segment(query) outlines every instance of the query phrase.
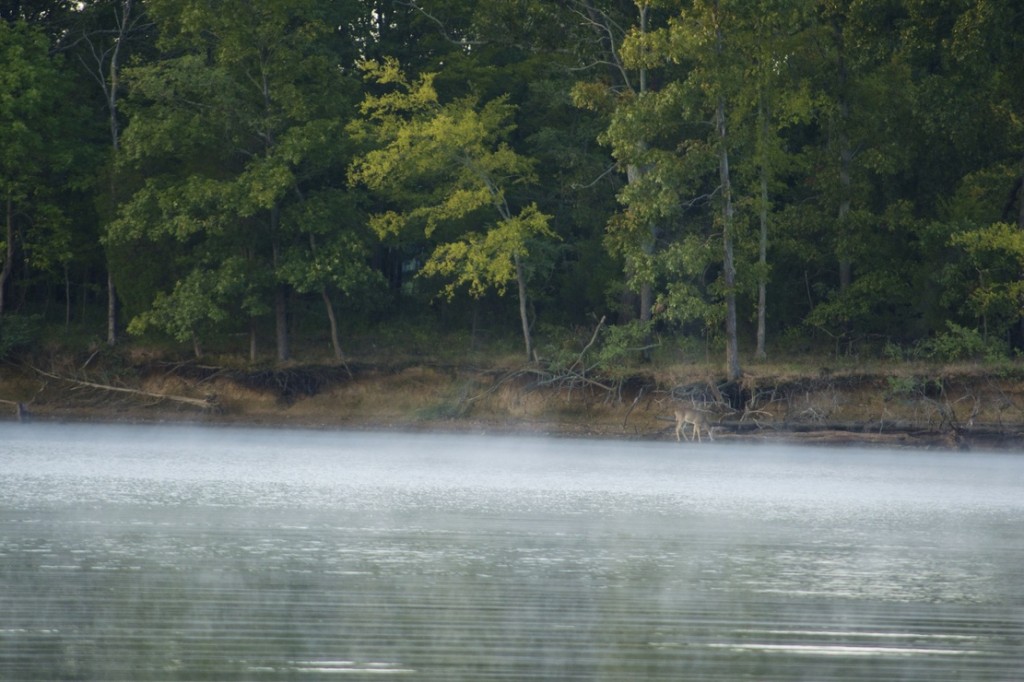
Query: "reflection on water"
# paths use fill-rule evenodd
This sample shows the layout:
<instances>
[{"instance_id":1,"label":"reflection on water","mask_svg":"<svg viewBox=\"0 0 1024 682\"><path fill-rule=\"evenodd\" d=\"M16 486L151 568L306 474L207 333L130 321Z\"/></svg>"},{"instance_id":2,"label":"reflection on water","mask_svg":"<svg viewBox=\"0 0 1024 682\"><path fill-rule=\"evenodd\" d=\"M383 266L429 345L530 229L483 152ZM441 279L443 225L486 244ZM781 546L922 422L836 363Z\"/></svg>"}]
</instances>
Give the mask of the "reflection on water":
<instances>
[{"instance_id":1,"label":"reflection on water","mask_svg":"<svg viewBox=\"0 0 1024 682\"><path fill-rule=\"evenodd\" d=\"M659 680L1012 680L1024 667L1024 460L1015 455L919 453L708 446L255 430L0 425L0 680L286 680L411 678L433 680Z\"/></svg>"}]
</instances>

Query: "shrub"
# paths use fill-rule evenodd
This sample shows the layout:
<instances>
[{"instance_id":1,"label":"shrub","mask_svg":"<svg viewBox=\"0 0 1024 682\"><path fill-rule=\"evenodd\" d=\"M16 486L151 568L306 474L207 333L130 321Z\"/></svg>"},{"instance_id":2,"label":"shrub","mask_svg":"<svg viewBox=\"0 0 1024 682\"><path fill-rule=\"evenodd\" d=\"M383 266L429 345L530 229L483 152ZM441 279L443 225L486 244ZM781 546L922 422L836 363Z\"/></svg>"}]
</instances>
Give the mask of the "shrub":
<instances>
[{"instance_id":1,"label":"shrub","mask_svg":"<svg viewBox=\"0 0 1024 682\"><path fill-rule=\"evenodd\" d=\"M28 316L8 315L0 319L0 359L5 359L18 352L29 350L37 345L41 336L41 322L39 316Z\"/></svg>"},{"instance_id":2,"label":"shrub","mask_svg":"<svg viewBox=\"0 0 1024 682\"><path fill-rule=\"evenodd\" d=\"M974 359L996 360L1005 356L1005 349L1003 344L990 338L986 339L979 330L961 326L951 322L947 322L947 331L941 333L930 339L923 341L918 347L917 352L920 358L943 361L952 361Z\"/></svg>"}]
</instances>

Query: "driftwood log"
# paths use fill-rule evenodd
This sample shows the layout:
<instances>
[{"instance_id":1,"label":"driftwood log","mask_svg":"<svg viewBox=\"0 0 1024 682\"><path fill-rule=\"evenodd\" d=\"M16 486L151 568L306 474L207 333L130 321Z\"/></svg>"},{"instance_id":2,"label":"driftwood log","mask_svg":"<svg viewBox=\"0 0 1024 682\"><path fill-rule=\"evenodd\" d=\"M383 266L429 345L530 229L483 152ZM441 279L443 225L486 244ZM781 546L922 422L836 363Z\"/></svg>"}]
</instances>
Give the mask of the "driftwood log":
<instances>
[{"instance_id":1,"label":"driftwood log","mask_svg":"<svg viewBox=\"0 0 1024 682\"><path fill-rule=\"evenodd\" d=\"M64 377L33 367L34 371L43 376L59 381L95 389L141 396L154 399L171 401L190 405L204 410L215 409L217 405L216 397L200 398L159 393L123 387L114 386Z\"/></svg>"}]
</instances>

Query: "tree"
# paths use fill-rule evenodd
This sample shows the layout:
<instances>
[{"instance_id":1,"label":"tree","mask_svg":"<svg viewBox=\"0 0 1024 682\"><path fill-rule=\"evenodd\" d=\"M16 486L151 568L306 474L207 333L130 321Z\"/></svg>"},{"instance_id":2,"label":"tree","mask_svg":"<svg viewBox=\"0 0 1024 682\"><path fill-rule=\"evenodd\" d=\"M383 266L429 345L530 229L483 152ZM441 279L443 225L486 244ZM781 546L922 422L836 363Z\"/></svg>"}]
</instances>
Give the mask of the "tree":
<instances>
[{"instance_id":1,"label":"tree","mask_svg":"<svg viewBox=\"0 0 1024 682\"><path fill-rule=\"evenodd\" d=\"M361 231L352 226L365 223L365 214L354 209L352 199L347 192L336 188L324 188L309 196L303 195L302 200L287 207L281 222L296 233L307 235L307 242L295 241L283 252L279 270L283 279L299 293L315 293L321 297L328 317L332 348L337 361L344 362L332 292L339 291L348 296L356 296L368 290L383 288L382 275L367 265L369 248L368 240L361 238Z\"/></svg>"},{"instance_id":2,"label":"tree","mask_svg":"<svg viewBox=\"0 0 1024 682\"><path fill-rule=\"evenodd\" d=\"M601 50L597 62L605 67L603 77L588 82L578 83L574 89L574 98L577 105L598 111L612 109L602 139L611 146L629 186L639 188L653 165L647 154L650 130L635 124L637 116L643 116L644 99L649 97L649 65L642 55L634 54L627 65L620 52L625 36L621 23L623 19L613 14L617 8L600 8L588 0L574 2L576 10L597 37ZM609 223L611 249L623 256L627 284L639 292L639 322L649 329L654 303L654 278L651 264L660 230L659 224L666 217L664 212L646 213L633 211L614 217ZM642 45L649 31L651 11L649 3L636 3L636 24L634 28ZM628 204L629 191L621 195ZM649 354L645 351L643 357L649 360Z\"/></svg>"},{"instance_id":3,"label":"tree","mask_svg":"<svg viewBox=\"0 0 1024 682\"><path fill-rule=\"evenodd\" d=\"M815 120L819 133L808 149L814 218L822 227L812 239L826 247L828 281L818 281L812 286L820 296L805 322L847 342L847 351L855 340L869 334L886 334L912 318L913 283L919 256L913 230L914 217L903 200L904 184L914 171L909 153L916 140L914 101L916 90L911 71L900 53L898 36L904 17L899 3L881 3L874 7L844 0L826 0L819 3L814 30L818 56L812 76L814 80Z\"/></svg>"},{"instance_id":4,"label":"tree","mask_svg":"<svg viewBox=\"0 0 1024 682\"><path fill-rule=\"evenodd\" d=\"M38 29L20 21L10 22L0 22L0 59L5 65L0 78L0 127L4 132L0 137L0 206L3 212L3 231L0 243L0 318L4 316L7 288L18 260L42 266L71 259L66 217L59 206L54 190L62 182L61 173L75 160L76 154L65 132L73 125L63 116L75 110L62 107L66 83L55 59L48 54L48 39Z\"/></svg>"},{"instance_id":5,"label":"tree","mask_svg":"<svg viewBox=\"0 0 1024 682\"><path fill-rule=\"evenodd\" d=\"M391 8L392 29L384 32L391 43L378 42L367 54L381 61L384 54L396 57L410 77L423 72L437 73L434 83L440 100L447 102L471 93L482 102L502 97L514 108L515 128L504 140L518 153L532 159L536 181L515 187L517 206L536 203L541 212L551 216L549 225L559 239L533 242L529 264L531 318L542 316L550 323L588 321L596 308L604 308L607 277L619 266L603 247L602 240L607 211L614 206L614 191L619 179L607 172L607 153L592 144L600 125L599 115L574 107L566 95L581 70L603 55L593 39L593 27L581 22L577 3L553 3L542 0L478 0L458 2L446 1L424 3L377 3ZM398 249L410 256L424 244L405 239ZM487 305L472 297L473 319ZM451 301L444 314L459 313L461 300ZM411 14L396 12L402 7L413 10Z\"/></svg>"},{"instance_id":6,"label":"tree","mask_svg":"<svg viewBox=\"0 0 1024 682\"><path fill-rule=\"evenodd\" d=\"M726 308L726 337L727 377L734 382L741 377L739 358L736 303L736 270L734 260L734 202L729 156L729 139L726 123L726 102L727 94L725 80L713 72L708 87L715 92L715 123L722 203L723 279ZM706 33L709 27L714 27L714 53L716 62L722 59L725 49L723 37L723 16L720 3L716 1L709 7L711 23L700 32Z\"/></svg>"},{"instance_id":7,"label":"tree","mask_svg":"<svg viewBox=\"0 0 1024 682\"><path fill-rule=\"evenodd\" d=\"M668 25L653 32L633 31L622 48L629 65L648 65L660 62L685 65L677 81L665 87L661 96L647 107L651 121L681 115L689 119L690 130L680 129L683 139L676 141L675 148L683 150L682 159L674 151L658 154L667 158L667 167L676 169L671 177L662 171L658 184L665 188L659 201L663 211L680 210L671 203L693 206L714 197L718 215L712 218L721 235L720 280L716 288L724 306L722 317L725 328L727 378L737 380L740 376L736 302L735 230L735 201L730 156L732 140L729 124L729 109L739 88L738 56L733 49L727 49L726 36L738 28L735 12L718 1L705 2L699 1L669 18ZM670 316L689 317L702 307L688 301L663 304ZM695 265L703 265L684 249L673 248L665 252L666 259L681 258L682 270L693 272ZM718 178L708 193L686 200L681 197L709 180L708 174L713 171ZM644 211L642 201L627 198L631 209ZM715 313L706 307L701 313L708 321ZM693 294L684 293L688 300ZM702 125L702 119L711 125Z\"/></svg>"},{"instance_id":8,"label":"tree","mask_svg":"<svg viewBox=\"0 0 1024 682\"><path fill-rule=\"evenodd\" d=\"M516 282L520 320L527 359L533 359L533 346L528 307L527 261L532 240L552 236L548 217L532 203L515 210L511 191L534 178L530 161L513 150L503 139L510 131L511 108L502 97L481 105L471 96L440 104L432 73L410 81L395 60L364 62L363 67L369 80L387 89L382 95L367 95L360 107L366 119L357 130L371 139L376 148L355 160L349 178L385 195L400 208L375 213L370 222L381 237L399 234L410 228L421 229L427 238L441 237L422 270L424 275L439 275L449 280L444 290L450 298L463 285L477 298L492 287L502 294L510 282Z\"/></svg>"},{"instance_id":9,"label":"tree","mask_svg":"<svg viewBox=\"0 0 1024 682\"><path fill-rule=\"evenodd\" d=\"M78 3L72 0L3 0L0 4L0 18L12 23L21 21L34 26L45 25L52 34L59 35L61 22L65 17L78 9Z\"/></svg>"},{"instance_id":10,"label":"tree","mask_svg":"<svg viewBox=\"0 0 1024 682\"><path fill-rule=\"evenodd\" d=\"M224 0L199 7L166 0L151 0L149 9L160 30L165 58L126 70L131 90L132 114L124 135L122 160L144 175L144 184L123 206L108 238L115 242L174 240L183 251L156 311L175 309L173 325L166 314L144 314L137 318L135 330L154 325L181 336L190 323L195 334L203 324L230 320L221 311L239 309L250 321L250 349L255 347L255 320L269 312L273 314L278 361L289 359L288 302L296 282L294 265L286 265L286 254L297 244L310 244L310 234L300 222L286 220L311 190L327 182L331 166L322 159L337 155L351 89L332 52L336 27L347 25L352 5L266 0L257 3ZM350 251L348 265L361 269L360 254ZM334 317L328 289L321 288L330 317Z\"/></svg>"},{"instance_id":11,"label":"tree","mask_svg":"<svg viewBox=\"0 0 1024 682\"><path fill-rule=\"evenodd\" d=\"M1024 175L1024 108L1019 98L1024 83L1024 45L1020 38L1024 25L1024 17L1015 3L998 0L986 0L967 7L956 17L949 49L957 78L976 97L964 102L968 115L981 110L986 138L979 146L984 151L976 171L963 177L955 202L949 202L950 243L964 250L969 268L976 276L968 298L973 313L980 317L984 334L1011 331L1016 346L1024 345ZM965 134L956 130L957 140Z\"/></svg>"},{"instance_id":12,"label":"tree","mask_svg":"<svg viewBox=\"0 0 1024 682\"><path fill-rule=\"evenodd\" d=\"M992 335L998 338L1006 333L1011 325L1019 321L1024 310L1024 279L1021 275L1024 271L1024 232L1016 225L997 222L987 226L954 234L951 238L950 243L964 250L966 268L975 276L970 284L964 312L974 315L981 323L982 332L986 338Z\"/></svg>"},{"instance_id":13,"label":"tree","mask_svg":"<svg viewBox=\"0 0 1024 682\"><path fill-rule=\"evenodd\" d=\"M756 188L749 192L756 214L758 240L756 276L757 284L757 319L755 356L761 359L766 357L767 288L770 269L768 258L769 224L773 218L773 197L781 189L779 179L783 172L794 165L785 134L787 128L808 122L812 115L814 103L805 78L798 72L800 59L806 56L809 3L801 1L758 0L743 7L742 34L733 36L734 41L746 57L747 66L737 101L747 148L746 161L741 168L746 170L747 182Z\"/></svg>"},{"instance_id":14,"label":"tree","mask_svg":"<svg viewBox=\"0 0 1024 682\"><path fill-rule=\"evenodd\" d=\"M80 63L98 86L102 94L109 132L110 152L107 168L110 214L109 221L122 195L114 167L120 147L122 121L120 98L122 94L121 71L132 42L151 28L144 18L143 9L137 0L112 0L108 2L92 2L80 9L74 28L68 31L62 49L75 51ZM107 345L115 345L118 339L117 296L110 254L107 254Z\"/></svg>"}]
</instances>

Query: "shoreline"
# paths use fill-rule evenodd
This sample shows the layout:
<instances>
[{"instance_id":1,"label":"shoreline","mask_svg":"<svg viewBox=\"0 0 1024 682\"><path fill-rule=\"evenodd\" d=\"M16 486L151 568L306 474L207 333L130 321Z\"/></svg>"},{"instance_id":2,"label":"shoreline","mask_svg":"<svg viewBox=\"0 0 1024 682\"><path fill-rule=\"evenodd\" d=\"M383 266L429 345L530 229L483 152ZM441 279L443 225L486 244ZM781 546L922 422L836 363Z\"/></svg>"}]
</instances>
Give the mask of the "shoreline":
<instances>
[{"instance_id":1,"label":"shoreline","mask_svg":"<svg viewBox=\"0 0 1024 682\"><path fill-rule=\"evenodd\" d=\"M34 413L21 424L29 428L48 425L75 425L274 430L281 429L295 430L411 434L461 435L487 437L532 437L541 438L676 443L672 425L668 424L658 431L625 430L606 424L593 424L539 419L515 423L479 419L359 421L335 421L330 423L287 418L273 419L240 415L200 415L161 411L151 412L110 413L100 410L87 414L71 408L65 413L61 410ZM974 428L959 432L909 428L898 428L880 432L853 428L849 426L822 424L811 427L805 424L759 428L734 429L727 424L715 426L715 437L711 442L706 435L703 442L684 440L677 444L681 449L732 444L879 449L912 450L943 450L953 452L988 451L1024 454L1024 433L989 427ZM2 417L0 423L18 424L20 420Z\"/></svg>"},{"instance_id":2,"label":"shoreline","mask_svg":"<svg viewBox=\"0 0 1024 682\"><path fill-rule=\"evenodd\" d=\"M1024 381L1014 375L993 376L978 370L955 372L935 369L926 374L849 372L844 374L745 377L741 385L720 384L706 373L657 377L636 375L619 381L613 393L596 381L559 380L532 368L513 371L410 363L345 367L301 366L247 372L179 363L153 363L122 368L114 386L111 371L98 367L63 378L57 369L0 366L0 422L17 421L16 406L24 403L34 423L77 423L327 429L366 431L605 439L629 441L675 441L672 407L683 405L705 411L718 443L763 443L867 448L1024 451ZM742 409L728 408L726 390L742 398ZM680 447L699 447L699 443L683 443Z\"/></svg>"}]
</instances>

